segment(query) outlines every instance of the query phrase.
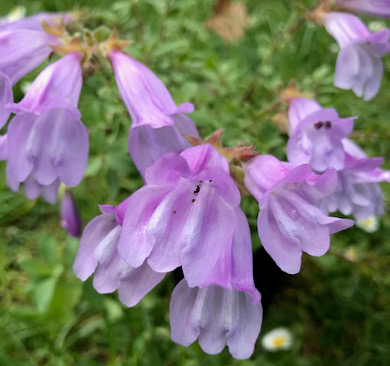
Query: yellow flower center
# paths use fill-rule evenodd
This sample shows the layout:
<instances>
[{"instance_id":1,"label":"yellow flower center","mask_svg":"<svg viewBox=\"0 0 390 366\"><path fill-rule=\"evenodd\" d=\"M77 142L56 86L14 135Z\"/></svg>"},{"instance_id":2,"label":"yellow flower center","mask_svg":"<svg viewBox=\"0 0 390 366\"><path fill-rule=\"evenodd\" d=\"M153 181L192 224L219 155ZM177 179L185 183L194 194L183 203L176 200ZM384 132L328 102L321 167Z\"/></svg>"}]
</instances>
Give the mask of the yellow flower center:
<instances>
[{"instance_id":1,"label":"yellow flower center","mask_svg":"<svg viewBox=\"0 0 390 366\"><path fill-rule=\"evenodd\" d=\"M277 338L273 339L273 346L277 348L281 347L285 342L285 339L282 337L275 337Z\"/></svg>"}]
</instances>

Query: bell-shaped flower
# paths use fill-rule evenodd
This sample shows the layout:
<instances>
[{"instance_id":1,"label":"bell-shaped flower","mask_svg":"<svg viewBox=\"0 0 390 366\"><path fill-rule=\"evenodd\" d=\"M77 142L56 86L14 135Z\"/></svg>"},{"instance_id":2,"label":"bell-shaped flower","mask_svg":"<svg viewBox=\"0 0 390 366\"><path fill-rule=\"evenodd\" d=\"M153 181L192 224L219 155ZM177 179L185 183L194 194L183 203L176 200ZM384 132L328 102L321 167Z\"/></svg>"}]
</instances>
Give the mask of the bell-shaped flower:
<instances>
[{"instance_id":1,"label":"bell-shaped flower","mask_svg":"<svg viewBox=\"0 0 390 366\"><path fill-rule=\"evenodd\" d=\"M9 124L7 137L8 143L7 180L11 189L17 191L21 182L25 182L26 194L30 199L34 199L41 193L47 201L53 203L56 199L58 187L61 181L71 187L79 184L87 165L89 145L87 131L80 119L80 113L76 108L81 89L82 77L80 62L81 54L73 52L47 67L37 78L29 89L25 97L20 103L9 105L10 110L16 114ZM45 191L50 190L50 195Z\"/></svg>"},{"instance_id":2,"label":"bell-shaped flower","mask_svg":"<svg viewBox=\"0 0 390 366\"><path fill-rule=\"evenodd\" d=\"M343 142L346 154L346 165L344 169L338 172L338 184L335 192L326 199L330 212L339 211L345 215L352 215L358 220L364 220L372 216L381 216L384 212L384 207L382 193L381 189L378 183L383 181L390 182L390 172L379 168L383 162L383 158L378 157L372 158L367 158L366 154L356 145L351 141L346 138Z\"/></svg>"},{"instance_id":3,"label":"bell-shaped flower","mask_svg":"<svg viewBox=\"0 0 390 366\"><path fill-rule=\"evenodd\" d=\"M330 244L330 235L354 225L352 220L329 217L324 199L329 196L335 191L337 184L337 173L332 168L321 175L314 174L309 165L302 165L294 167L290 164L281 162L272 156L264 155L255 158L247 166L245 172L245 183L246 187L259 203L260 211L258 218L258 233L263 246L268 253L282 270L290 274L296 274L300 271L302 251L314 256L322 256L328 251Z\"/></svg>"},{"instance_id":4,"label":"bell-shaped flower","mask_svg":"<svg viewBox=\"0 0 390 366\"><path fill-rule=\"evenodd\" d=\"M63 196L61 202L60 212L61 216L61 225L68 233L74 237L80 237L82 230L82 224L80 216L73 196L70 189L66 188Z\"/></svg>"},{"instance_id":5,"label":"bell-shaped flower","mask_svg":"<svg viewBox=\"0 0 390 366\"><path fill-rule=\"evenodd\" d=\"M386 17L384 18L390 17L390 0L336 0L337 5L342 7L347 10L352 10L350 11L371 15L378 17Z\"/></svg>"},{"instance_id":6,"label":"bell-shaped flower","mask_svg":"<svg viewBox=\"0 0 390 366\"><path fill-rule=\"evenodd\" d=\"M357 96L362 97L367 101L375 97L379 90L383 74L383 68L382 57L386 54L390 52L390 44L389 42L390 32L387 28L375 33L371 33L364 23L358 17L346 13L332 12L324 15L324 23L327 30L337 41L341 49L337 59L334 83L335 86L344 89L351 89Z\"/></svg>"},{"instance_id":7,"label":"bell-shaped flower","mask_svg":"<svg viewBox=\"0 0 390 366\"><path fill-rule=\"evenodd\" d=\"M165 86L147 67L125 54L118 51L112 51L109 55L115 74L116 80L120 93L132 119L133 124L130 130L129 145L129 152L137 168L143 177L147 167L151 165L162 155L169 152L181 152L191 146L182 134L187 134L194 137L198 137L198 132L192 120L185 114L192 113L193 105L189 103L184 103L177 107Z\"/></svg>"},{"instance_id":8,"label":"bell-shaped flower","mask_svg":"<svg viewBox=\"0 0 390 366\"><path fill-rule=\"evenodd\" d=\"M340 170L344 168L344 150L342 140L352 132L354 118L341 119L335 109L324 109L314 100L302 98L292 98L290 102L289 112L290 138L287 145L287 156L289 161L295 165L304 164L310 164L313 169L318 172L322 172L330 168Z\"/></svg>"},{"instance_id":9,"label":"bell-shaped flower","mask_svg":"<svg viewBox=\"0 0 390 366\"><path fill-rule=\"evenodd\" d=\"M52 52L51 45L57 45L59 41L58 38L41 31L20 29L14 30L0 32L0 71L9 78L12 85L13 85L23 77L42 63L50 54Z\"/></svg>"},{"instance_id":10,"label":"bell-shaped flower","mask_svg":"<svg viewBox=\"0 0 390 366\"><path fill-rule=\"evenodd\" d=\"M127 200L126 200L116 207L105 205L100 207L102 214L96 217L88 224L83 233L78 251L75 260L73 268L78 278L84 281L94 273L93 285L99 293L110 293L117 290L121 302L130 307L135 305L162 280L165 274L153 271L146 262L137 268L132 267L122 260L118 254L117 247L122 228L123 216L127 206Z\"/></svg>"},{"instance_id":11,"label":"bell-shaped flower","mask_svg":"<svg viewBox=\"0 0 390 366\"><path fill-rule=\"evenodd\" d=\"M171 296L170 311L171 336L173 341L182 345L188 346L198 339L199 344L204 351L210 354L217 354L227 345L232 356L238 359L247 359L252 355L257 338L261 329L262 317L262 308L260 302L256 302L245 292L234 289L230 290L216 286L209 286L201 288L196 287L190 288L184 278L175 288Z\"/></svg>"},{"instance_id":12,"label":"bell-shaped flower","mask_svg":"<svg viewBox=\"0 0 390 366\"><path fill-rule=\"evenodd\" d=\"M182 154L170 153L164 155L145 171L146 185L130 197L118 249L121 256L128 264L137 267L146 261L156 272L168 272L182 265L185 278L190 287L212 285L217 285L229 288L236 286L241 289L238 284L242 279L244 288L253 293L252 285L246 279L245 266L232 260L232 251L247 253L245 247L251 244L234 239L247 223L240 208L240 193L229 173L228 161L208 143L185 150ZM236 256L237 261L242 257ZM235 249L237 245L240 249Z\"/></svg>"}]
</instances>

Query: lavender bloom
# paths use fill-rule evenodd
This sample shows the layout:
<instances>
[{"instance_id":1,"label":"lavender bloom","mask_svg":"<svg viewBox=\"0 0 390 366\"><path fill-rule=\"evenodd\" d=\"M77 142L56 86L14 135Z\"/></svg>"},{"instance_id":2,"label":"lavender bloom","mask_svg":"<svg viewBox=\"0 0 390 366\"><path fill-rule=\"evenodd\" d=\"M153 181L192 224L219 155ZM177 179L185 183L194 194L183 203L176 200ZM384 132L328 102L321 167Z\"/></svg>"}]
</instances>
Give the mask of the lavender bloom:
<instances>
[{"instance_id":1,"label":"lavender bloom","mask_svg":"<svg viewBox=\"0 0 390 366\"><path fill-rule=\"evenodd\" d=\"M58 44L59 39L42 31L26 30L14 30L8 31L0 32L0 71L9 78L12 85L13 85L24 76L41 64L50 54L52 51L49 46Z\"/></svg>"},{"instance_id":2,"label":"lavender bloom","mask_svg":"<svg viewBox=\"0 0 390 366\"><path fill-rule=\"evenodd\" d=\"M362 21L357 17L350 14L333 12L324 15L324 23L327 30L337 41L341 49L337 60L334 85L342 89L351 89L357 96L362 97L367 101L375 97L379 90L383 73L383 68L382 57L390 51L390 44L389 42L390 32L387 28L375 33L371 33Z\"/></svg>"},{"instance_id":3,"label":"lavender bloom","mask_svg":"<svg viewBox=\"0 0 390 366\"><path fill-rule=\"evenodd\" d=\"M190 288L184 278L175 288L171 296L170 313L171 332L172 340L187 347L197 339L202 349L209 354L220 353L226 344L232 356L238 359L246 359L252 355L256 340L260 332L262 319L262 308L260 303L253 302L251 297L247 293L236 290L229 290L216 286L212 286L201 288L196 287Z\"/></svg>"},{"instance_id":4,"label":"lavender bloom","mask_svg":"<svg viewBox=\"0 0 390 366\"><path fill-rule=\"evenodd\" d=\"M61 203L61 210L60 208L61 216L61 225L64 229L68 231L68 233L74 237L80 237L82 229L82 224L78 210L72 194L70 189L66 189L63 197Z\"/></svg>"},{"instance_id":5,"label":"lavender bloom","mask_svg":"<svg viewBox=\"0 0 390 366\"><path fill-rule=\"evenodd\" d=\"M362 13L379 17L390 17L390 0L336 0L337 4L349 10L356 12Z\"/></svg>"},{"instance_id":6,"label":"lavender bloom","mask_svg":"<svg viewBox=\"0 0 390 366\"><path fill-rule=\"evenodd\" d=\"M27 198L34 199L41 193L50 204L56 201L58 186L61 181L70 187L78 185L81 180L87 164L88 156L88 132L80 120L80 113L76 108L81 89L82 79L80 63L81 53L73 52L44 69L31 86L25 97L20 103L9 105L10 110L17 114L11 121L8 128L8 143L7 180L11 189L17 191L20 183L24 182Z\"/></svg>"},{"instance_id":7,"label":"lavender bloom","mask_svg":"<svg viewBox=\"0 0 390 366\"><path fill-rule=\"evenodd\" d=\"M371 216L381 216L384 212L384 207L382 193L378 183L384 181L390 182L390 172L381 170L379 167L383 162L383 158L367 158L364 152L350 140L345 139L343 142L346 153L346 165L344 169L338 173L339 182L335 192L327 200L328 205L330 212L339 211L346 215L353 215L358 220L364 220Z\"/></svg>"},{"instance_id":8,"label":"lavender bloom","mask_svg":"<svg viewBox=\"0 0 390 366\"><path fill-rule=\"evenodd\" d=\"M73 19L72 14L68 13L43 12L28 17L24 17L20 19L10 21L10 20L6 18L0 19L0 32L7 31L24 29L25 30L29 30L42 31L42 21L53 27L58 26L62 22L66 24L70 23Z\"/></svg>"},{"instance_id":9,"label":"lavender bloom","mask_svg":"<svg viewBox=\"0 0 390 366\"><path fill-rule=\"evenodd\" d=\"M117 84L121 95L132 119L133 124L130 130L129 145L129 152L137 168L143 177L146 168L154 163L159 157L168 152L180 152L191 146L182 135L187 134L194 137L198 137L198 132L192 120L184 114L193 112L193 104L185 103L177 107L165 86L148 68L130 57L118 51L112 51L109 55L115 74Z\"/></svg>"},{"instance_id":10,"label":"lavender bloom","mask_svg":"<svg viewBox=\"0 0 390 366\"><path fill-rule=\"evenodd\" d=\"M217 285L227 288L236 287L241 290L247 290L252 294L256 292L253 285L248 278L248 255L245 247L251 245L236 236L245 225L246 221L240 208L240 193L229 173L228 161L208 143L185 150L182 154L170 153L163 156L145 171L146 186L142 188L130 196L118 249L123 260L134 267L138 267L146 260L153 270L160 272L168 272L182 265L185 277L190 287L199 286ZM232 259L232 251L239 253Z\"/></svg>"},{"instance_id":11,"label":"lavender bloom","mask_svg":"<svg viewBox=\"0 0 390 366\"><path fill-rule=\"evenodd\" d=\"M127 200L116 207L110 206L100 206L102 214L94 218L85 228L74 264L74 270L78 278L84 281L94 273L93 285L99 293L110 293L117 290L120 301L129 307L135 306L138 302L162 280L165 274L154 272L146 262L137 268L130 266L122 260L118 254L117 247L122 228L123 217L127 204Z\"/></svg>"},{"instance_id":12,"label":"lavender bloom","mask_svg":"<svg viewBox=\"0 0 390 366\"><path fill-rule=\"evenodd\" d=\"M337 183L337 175L335 170L328 170L322 175L317 175L313 173L309 165L302 165L294 167L287 163L282 163L272 156L265 155L254 158L248 165L245 174L245 186L252 193L259 203L260 211L258 218L258 233L264 248L282 270L290 274L296 274L300 271L302 251L314 256L322 256L328 251L330 243L330 235L354 225L352 220L342 219L327 216L324 199L329 196L335 191Z\"/></svg>"},{"instance_id":13,"label":"lavender bloom","mask_svg":"<svg viewBox=\"0 0 390 366\"><path fill-rule=\"evenodd\" d=\"M330 168L340 170L344 168L344 151L342 139L348 136L352 131L354 118L340 119L335 109L324 109L314 100L302 98L293 98L290 102L289 114L290 132L290 138L287 145L287 156L289 161L294 164L310 164L315 171L322 172Z\"/></svg>"}]
</instances>

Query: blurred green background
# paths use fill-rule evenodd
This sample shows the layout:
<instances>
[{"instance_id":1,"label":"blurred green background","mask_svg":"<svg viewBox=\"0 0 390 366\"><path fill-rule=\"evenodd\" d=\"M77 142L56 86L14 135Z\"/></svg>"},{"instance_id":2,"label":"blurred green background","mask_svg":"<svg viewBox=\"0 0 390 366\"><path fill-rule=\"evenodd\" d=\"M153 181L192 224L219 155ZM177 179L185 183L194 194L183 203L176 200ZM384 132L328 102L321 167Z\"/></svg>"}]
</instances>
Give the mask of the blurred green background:
<instances>
[{"instance_id":1,"label":"blurred green background","mask_svg":"<svg viewBox=\"0 0 390 366\"><path fill-rule=\"evenodd\" d=\"M280 277L264 314L263 328L252 359L245 361L233 360L226 349L218 356L206 355L197 344L185 348L170 341L168 310L170 293L176 282L169 276L135 308L127 309L117 300L116 294L98 295L89 281L83 283L75 278L71 266L79 243L59 226L58 205L49 205L40 200L28 201L22 193L9 192L5 182L5 162L0 167L0 365L75 365L79 366L108 365L175 365L186 366L209 365L303 365L366 365L390 365L390 221L388 213L380 219L380 230L370 235L355 227L334 236L330 253L321 258L305 257L300 275ZM315 95L324 106L337 108L342 117L359 116L353 138L371 156L389 157L390 98L389 93L390 57L385 58L385 76L380 93L372 102L365 103L350 92L337 89L331 84L338 47L325 30L307 22L300 22L305 10L314 5L314 0L243 0L248 12L247 27L242 37L234 42L229 42L205 26L213 14L214 0L97 0L91 1L43 0L1 1L0 11L3 17L15 6L25 6L28 14L44 11L82 10L84 25L92 30L102 25L119 30L121 38L135 41L127 50L132 56L149 66L166 84L177 103L191 101L197 107L193 117L203 137L222 127L226 130L224 142L227 147L245 142L254 143L259 151L284 158L287 138L273 122L273 116L285 110L277 104L280 93L294 78L300 88ZM83 120L89 131L91 148L88 170L82 184L73 190L85 225L98 213L97 203L117 204L142 184L127 152L127 132L131 122L117 90L114 78L107 63L87 81L83 89L80 104ZM267 331L285 325L293 334L292 350L272 353L263 349L260 340ZM252 198L243 198L243 207L251 223L254 250L261 248L256 232L257 205ZM372 28L390 26L390 22L365 18ZM265 272L263 280L272 288L274 272ZM389 186L383 185L387 207L390 199ZM23 96L20 83L15 88L16 100ZM44 65L23 80L31 82ZM245 98L250 85L255 86L252 95ZM295 28L295 32L289 37L286 30ZM384 166L390 168L390 159Z\"/></svg>"}]
</instances>

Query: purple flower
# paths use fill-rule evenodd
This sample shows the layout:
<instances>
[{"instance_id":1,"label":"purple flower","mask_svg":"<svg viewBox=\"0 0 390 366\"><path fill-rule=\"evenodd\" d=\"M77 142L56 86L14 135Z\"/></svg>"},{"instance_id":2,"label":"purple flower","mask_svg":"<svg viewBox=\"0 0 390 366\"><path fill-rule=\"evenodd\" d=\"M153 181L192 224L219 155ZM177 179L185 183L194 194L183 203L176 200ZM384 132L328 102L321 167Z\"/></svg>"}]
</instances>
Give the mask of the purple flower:
<instances>
[{"instance_id":1,"label":"purple flower","mask_svg":"<svg viewBox=\"0 0 390 366\"><path fill-rule=\"evenodd\" d=\"M134 306L150 291L162 280L165 274L154 272L146 262L137 268L132 267L123 261L118 254L117 246L121 232L124 212L127 206L127 200L126 200L116 207L104 205L100 207L102 214L96 217L88 224L83 233L77 255L76 256L73 268L78 278L84 281L94 273L93 285L99 293L110 293L117 290L121 302L130 307Z\"/></svg>"},{"instance_id":2,"label":"purple flower","mask_svg":"<svg viewBox=\"0 0 390 366\"><path fill-rule=\"evenodd\" d=\"M41 31L29 30L14 30L8 31L0 32L0 52L1 56L0 61L0 71L7 76L11 83L13 85L24 76L41 64L50 54L52 51L49 46L58 44L58 38Z\"/></svg>"},{"instance_id":3,"label":"purple flower","mask_svg":"<svg viewBox=\"0 0 390 366\"><path fill-rule=\"evenodd\" d=\"M339 181L335 192L327 198L327 201L330 212L339 211L345 215L353 215L358 220L364 220L371 216L381 216L384 212L384 207L383 203L382 192L377 182L390 181L390 172L381 170L379 167L383 162L383 158L367 158L364 152L350 140L346 139L343 142L346 154L346 165L344 169L338 172L338 177Z\"/></svg>"},{"instance_id":4,"label":"purple flower","mask_svg":"<svg viewBox=\"0 0 390 366\"><path fill-rule=\"evenodd\" d=\"M10 111L5 108L7 104L13 102L12 86L20 79L38 66L48 57L51 52L49 45L57 44L58 40L54 37L41 31L21 30L15 30L13 31L0 31L0 121L0 128L4 126L10 115Z\"/></svg>"},{"instance_id":5,"label":"purple flower","mask_svg":"<svg viewBox=\"0 0 390 366\"><path fill-rule=\"evenodd\" d=\"M74 237L80 237L82 229L82 224L78 210L71 191L67 188L62 199L60 213L61 211L61 226L68 231L68 233Z\"/></svg>"},{"instance_id":6,"label":"purple flower","mask_svg":"<svg viewBox=\"0 0 390 366\"><path fill-rule=\"evenodd\" d=\"M342 139L348 136L352 131L354 118L340 119L335 109L324 109L314 100L302 98L293 98L290 102L289 114L290 132L290 138L287 145L287 156L289 161L296 165L309 163L315 171L322 172L329 168L333 168L340 171L344 166L344 151Z\"/></svg>"},{"instance_id":7,"label":"purple flower","mask_svg":"<svg viewBox=\"0 0 390 366\"><path fill-rule=\"evenodd\" d=\"M330 235L354 225L352 220L342 219L327 216L324 199L329 196L335 191L337 183L337 175L335 170L331 169L320 175L314 174L309 165L302 165L294 167L287 163L282 163L272 156L268 155L255 157L248 165L245 172L245 184L247 188L254 196L259 203L260 211L258 218L258 233L263 246L268 253L282 270L290 274L296 274L300 271L302 251L314 256L322 256L328 251L330 243Z\"/></svg>"},{"instance_id":8,"label":"purple flower","mask_svg":"<svg viewBox=\"0 0 390 366\"><path fill-rule=\"evenodd\" d=\"M26 30L31 30L42 31L42 21L53 27L60 25L63 21L65 25L71 22L73 18L73 15L69 13L65 13L43 12L45 13L40 13L27 17L22 18L17 20L11 21L6 18L0 19L0 32L6 31L23 29Z\"/></svg>"},{"instance_id":9,"label":"purple flower","mask_svg":"<svg viewBox=\"0 0 390 366\"><path fill-rule=\"evenodd\" d=\"M390 0L336 0L337 4L340 5L346 9L361 13L367 14L379 17L390 17Z\"/></svg>"},{"instance_id":10,"label":"purple flower","mask_svg":"<svg viewBox=\"0 0 390 366\"><path fill-rule=\"evenodd\" d=\"M247 224L240 208L240 193L229 173L228 161L208 143L185 150L182 154L170 153L163 156L145 171L146 185L130 196L118 249L123 260L134 267L139 267L145 260L156 272L168 272L182 265L185 278L190 287L199 286L218 285L229 289L233 286L240 290L248 291L255 298L257 291L254 287L248 267L248 262L251 258L250 241L244 240L245 236L236 234L243 231ZM232 256L232 252L240 253Z\"/></svg>"},{"instance_id":11,"label":"purple flower","mask_svg":"<svg viewBox=\"0 0 390 366\"><path fill-rule=\"evenodd\" d=\"M80 113L76 108L81 89L82 77L80 64L81 54L73 52L47 67L37 78L31 86L25 97L20 103L9 105L10 110L16 114L9 124L7 137L8 141L7 180L11 189L17 191L21 182L25 182L26 196L32 200L41 194L50 204L56 201L58 186L61 181L71 187L79 184L87 165L89 144L87 130L80 120Z\"/></svg>"},{"instance_id":12,"label":"purple flower","mask_svg":"<svg viewBox=\"0 0 390 366\"><path fill-rule=\"evenodd\" d=\"M112 51L109 56L111 60L120 93L127 107L133 122L130 132L129 143L129 152L137 168L143 177L146 168L155 162L159 157L168 152L180 152L191 146L182 134L187 134L194 137L198 137L197 130L192 120L184 114L193 112L193 104L185 103L177 107L165 86L148 68L130 57L118 51Z\"/></svg>"},{"instance_id":13,"label":"purple flower","mask_svg":"<svg viewBox=\"0 0 390 366\"><path fill-rule=\"evenodd\" d=\"M342 89L351 89L357 96L362 97L367 101L375 97L379 90L383 73L383 68L382 57L390 51L390 44L389 42L390 32L387 28L375 33L371 33L362 21L357 17L350 14L333 12L324 15L324 23L327 30L337 41L341 49L337 60L334 85Z\"/></svg>"},{"instance_id":14,"label":"purple flower","mask_svg":"<svg viewBox=\"0 0 390 366\"><path fill-rule=\"evenodd\" d=\"M171 334L173 342L188 346L197 339L202 349L209 354L220 353L226 344L232 356L238 359L246 359L252 355L256 340L260 332L262 319L262 308L260 302L256 303L246 292L242 292L235 289L229 290L216 286L210 286L202 288L190 288L184 278L175 288L171 296L170 313Z\"/></svg>"}]
</instances>

